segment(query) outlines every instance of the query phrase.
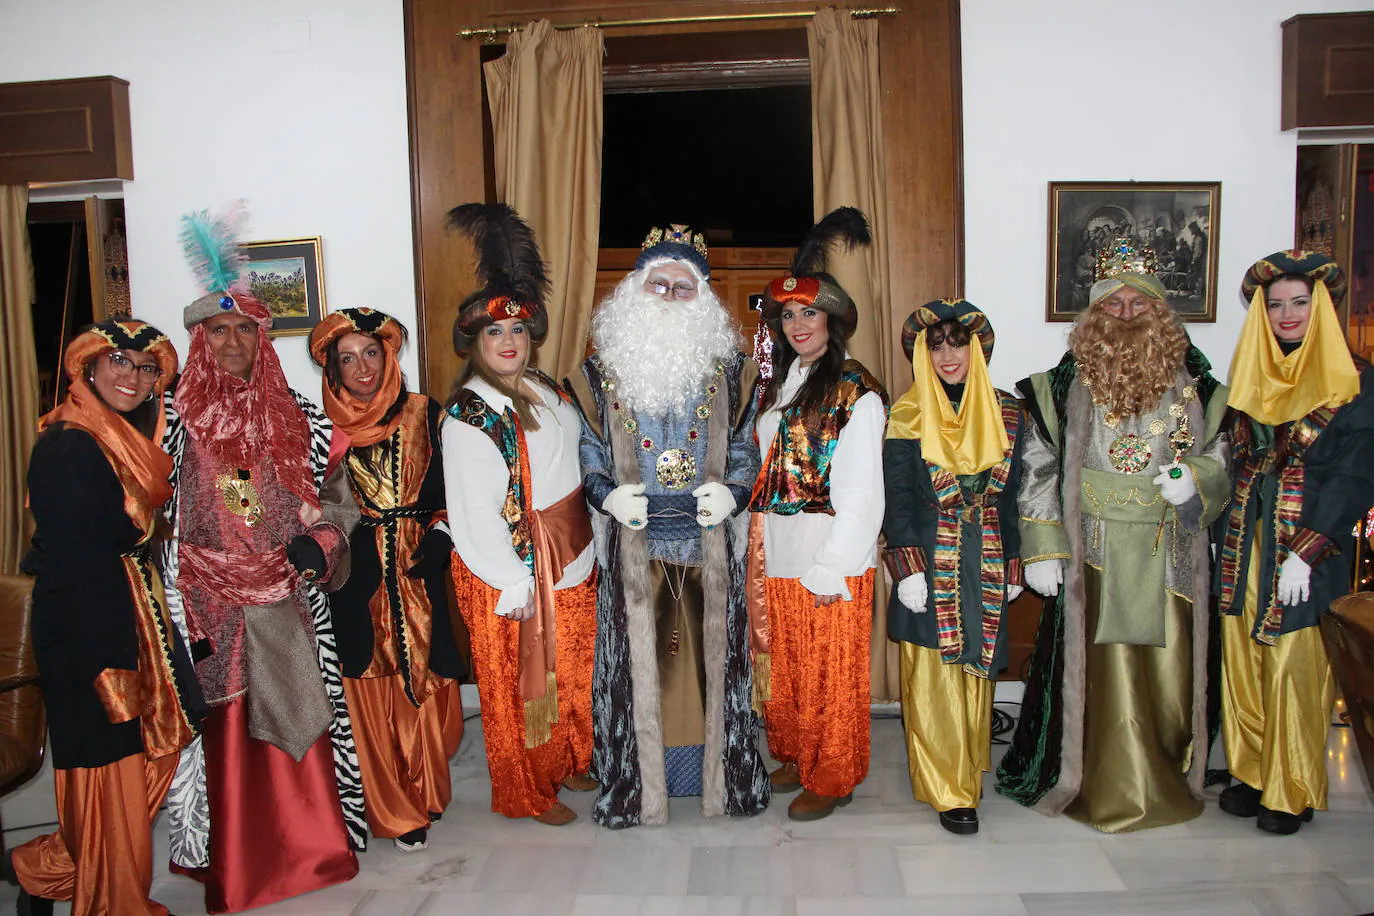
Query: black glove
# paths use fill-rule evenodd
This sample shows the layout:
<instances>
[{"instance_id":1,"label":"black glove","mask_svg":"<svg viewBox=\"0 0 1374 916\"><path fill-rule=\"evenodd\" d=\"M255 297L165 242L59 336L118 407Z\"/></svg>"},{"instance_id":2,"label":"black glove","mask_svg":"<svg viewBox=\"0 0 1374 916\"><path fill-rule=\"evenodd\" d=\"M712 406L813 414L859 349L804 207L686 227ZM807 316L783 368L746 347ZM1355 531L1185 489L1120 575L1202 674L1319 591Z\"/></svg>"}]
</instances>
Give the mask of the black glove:
<instances>
[{"instance_id":1,"label":"black glove","mask_svg":"<svg viewBox=\"0 0 1374 916\"><path fill-rule=\"evenodd\" d=\"M449 566L452 549L452 542L448 533L439 528L431 528L423 537L411 557L412 564L407 571L407 575L412 578L424 578L430 575L442 573Z\"/></svg>"},{"instance_id":2,"label":"black glove","mask_svg":"<svg viewBox=\"0 0 1374 916\"><path fill-rule=\"evenodd\" d=\"M315 581L325 574L326 560L323 550L315 540L307 535L303 534L295 537L286 550L287 559L303 578Z\"/></svg>"}]
</instances>

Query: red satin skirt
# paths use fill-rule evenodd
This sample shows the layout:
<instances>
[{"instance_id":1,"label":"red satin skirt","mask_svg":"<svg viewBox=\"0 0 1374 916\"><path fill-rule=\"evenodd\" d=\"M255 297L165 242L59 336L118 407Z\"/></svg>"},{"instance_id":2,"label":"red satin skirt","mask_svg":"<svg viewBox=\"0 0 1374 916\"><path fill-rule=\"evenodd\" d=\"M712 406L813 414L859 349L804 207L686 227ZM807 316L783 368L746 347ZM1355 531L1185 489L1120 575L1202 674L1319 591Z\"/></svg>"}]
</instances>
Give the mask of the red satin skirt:
<instances>
[{"instance_id":1,"label":"red satin skirt","mask_svg":"<svg viewBox=\"0 0 1374 916\"><path fill-rule=\"evenodd\" d=\"M780 762L797 764L802 786L819 794L837 797L847 795L866 777L870 755L870 712L869 659L874 572L845 578L853 599L815 608L814 596L795 579L765 579L771 637L771 697L764 709L770 755Z\"/></svg>"},{"instance_id":2,"label":"red satin skirt","mask_svg":"<svg viewBox=\"0 0 1374 916\"><path fill-rule=\"evenodd\" d=\"M592 746L591 689L596 629L596 595L595 574L575 587L555 592L557 709L558 721L552 725L550 740L530 749L525 746L525 710L520 688L519 623L494 614L501 593L483 583L455 554L453 568L456 597L470 634L473 663L480 696L484 741L492 785L492 810L508 817L533 817L547 812L557 801L561 783L570 776L586 773L590 767Z\"/></svg>"},{"instance_id":3,"label":"red satin skirt","mask_svg":"<svg viewBox=\"0 0 1374 916\"><path fill-rule=\"evenodd\" d=\"M33 895L53 900L71 900L73 916L167 916L167 908L147 898L152 880L152 846L151 825L170 786L178 760L176 753L151 760L140 753L98 768L55 769L54 779L59 831L27 842L13 851L13 864L21 886Z\"/></svg>"},{"instance_id":4,"label":"red satin skirt","mask_svg":"<svg viewBox=\"0 0 1374 916\"><path fill-rule=\"evenodd\" d=\"M344 826L328 733L321 736L298 763L277 747L249 736L247 711L243 697L215 709L202 722L210 821L210 866L191 875L205 883L207 912L217 914L251 909L350 880L360 870Z\"/></svg>"},{"instance_id":5,"label":"red satin skirt","mask_svg":"<svg viewBox=\"0 0 1374 916\"><path fill-rule=\"evenodd\" d=\"M345 678L343 682L359 756L368 825L373 837L393 838L430 824L432 815L442 814L451 800L449 760L458 747L463 727L458 683L449 682L440 687L417 709L406 696L401 675L372 678Z\"/></svg>"}]
</instances>

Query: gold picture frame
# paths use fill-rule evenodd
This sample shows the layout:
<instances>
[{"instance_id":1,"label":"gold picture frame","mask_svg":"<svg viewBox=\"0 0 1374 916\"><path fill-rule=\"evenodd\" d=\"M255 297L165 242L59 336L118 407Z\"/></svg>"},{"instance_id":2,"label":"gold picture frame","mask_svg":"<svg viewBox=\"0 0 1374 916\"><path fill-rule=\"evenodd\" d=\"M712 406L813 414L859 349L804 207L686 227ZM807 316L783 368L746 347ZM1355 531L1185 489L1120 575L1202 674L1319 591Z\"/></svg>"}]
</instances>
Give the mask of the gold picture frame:
<instances>
[{"instance_id":1,"label":"gold picture frame","mask_svg":"<svg viewBox=\"0 0 1374 916\"><path fill-rule=\"evenodd\" d=\"M321 236L242 243L246 253L245 280L252 292L272 312L273 324L268 336L275 337L308 335L327 311Z\"/></svg>"}]
</instances>

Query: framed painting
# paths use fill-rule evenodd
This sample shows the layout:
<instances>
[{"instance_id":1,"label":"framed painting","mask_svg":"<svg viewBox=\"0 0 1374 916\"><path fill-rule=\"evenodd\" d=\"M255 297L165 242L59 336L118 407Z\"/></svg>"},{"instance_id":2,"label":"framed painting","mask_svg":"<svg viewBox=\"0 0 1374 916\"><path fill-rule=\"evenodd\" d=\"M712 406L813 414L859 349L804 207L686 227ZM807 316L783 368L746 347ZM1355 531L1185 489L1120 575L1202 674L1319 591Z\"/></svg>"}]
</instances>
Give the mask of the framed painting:
<instances>
[{"instance_id":1,"label":"framed painting","mask_svg":"<svg viewBox=\"0 0 1374 916\"><path fill-rule=\"evenodd\" d=\"M1048 290L1046 313L1047 321L1073 321L1087 307L1098 253L1117 239L1128 238L1138 247L1149 247L1156 253L1156 273L1168 292L1171 305L1183 321L1215 322L1216 314L1220 182L1050 182L1049 187Z\"/></svg>"},{"instance_id":2,"label":"framed painting","mask_svg":"<svg viewBox=\"0 0 1374 916\"><path fill-rule=\"evenodd\" d=\"M271 337L307 335L327 310L324 289L321 237L312 237L243 243L248 261L245 270L247 282L254 296L271 310L273 318Z\"/></svg>"}]
</instances>

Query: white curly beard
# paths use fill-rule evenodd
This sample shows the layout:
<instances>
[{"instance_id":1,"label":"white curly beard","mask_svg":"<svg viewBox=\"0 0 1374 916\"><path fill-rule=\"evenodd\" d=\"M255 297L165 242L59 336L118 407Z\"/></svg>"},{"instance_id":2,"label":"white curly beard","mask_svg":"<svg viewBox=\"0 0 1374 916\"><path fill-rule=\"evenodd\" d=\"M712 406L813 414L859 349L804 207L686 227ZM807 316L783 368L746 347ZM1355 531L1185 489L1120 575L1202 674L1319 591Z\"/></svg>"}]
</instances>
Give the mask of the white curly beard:
<instances>
[{"instance_id":1,"label":"white curly beard","mask_svg":"<svg viewBox=\"0 0 1374 916\"><path fill-rule=\"evenodd\" d=\"M642 289L647 268L629 273L601 303L591 322L591 339L603 364L614 374L618 393L639 413L662 416L700 399L704 380L719 362L727 361L741 351L742 338L733 317L706 281L700 281L698 296L692 301L668 301Z\"/></svg>"}]
</instances>

